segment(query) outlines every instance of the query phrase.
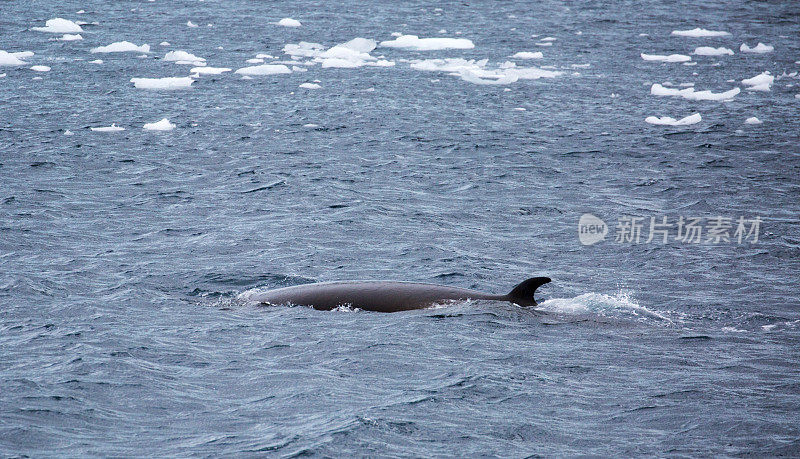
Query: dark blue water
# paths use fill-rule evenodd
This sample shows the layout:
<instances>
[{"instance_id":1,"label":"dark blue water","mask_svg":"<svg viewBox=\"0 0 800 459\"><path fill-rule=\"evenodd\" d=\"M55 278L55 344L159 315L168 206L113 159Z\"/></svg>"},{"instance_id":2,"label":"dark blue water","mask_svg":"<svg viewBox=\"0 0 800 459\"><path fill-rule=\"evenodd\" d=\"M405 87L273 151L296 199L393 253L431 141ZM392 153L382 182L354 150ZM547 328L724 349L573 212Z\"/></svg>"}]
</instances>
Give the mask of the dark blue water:
<instances>
[{"instance_id":1,"label":"dark blue water","mask_svg":"<svg viewBox=\"0 0 800 459\"><path fill-rule=\"evenodd\" d=\"M0 51L35 51L24 66L0 67L0 165L0 453L5 456L258 455L661 455L800 455L800 308L797 281L800 270L800 79L800 7L794 2L475 3L159 1L151 2L5 1L0 6ZM540 290L538 311L507 304L471 302L395 314L258 306L236 298L245 291L319 281L350 279L390 279L430 282L502 293L534 274L554 279ZM190 67L163 61L166 51L183 50L205 58L209 66L239 69L261 52L287 62L282 46L307 40L328 47L359 37L390 41L392 32L473 40L475 49L422 51L378 47L370 55L394 62L394 67L323 68L318 62L303 72L243 79L232 72L200 76L187 91L153 91L133 88L130 78L188 76ZM617 221L624 216L685 218L762 218L758 242L644 243L615 242ZM544 67L561 75L500 85L477 85L450 74L414 70L411 60L438 58L489 59L488 70L512 59L519 67ZM653 82L719 92L743 88L730 102L651 96ZM85 22L82 41L55 41L62 35L30 31L54 16ZM698 46L729 47L735 55L691 57L695 65L643 61L639 54L689 54ZM578 219L586 212L602 218L611 230L605 241L587 247L578 242ZM90 54L89 49L124 40L151 46L151 53ZM676 127L645 124L646 116L683 117L700 112L698 124ZM747 91L741 81L767 71L776 78L769 91ZM669 33L698 27L731 32L723 38L686 38ZM144 131L141 126L167 117L177 128L167 132ZM740 53L743 42L774 45L771 54ZM508 58L517 51L542 51L544 58L525 62ZM285 16L301 20L299 29L272 24ZM116 122L123 132L91 131ZM543 37L556 37L551 46L536 46ZM49 65L50 72L32 72L31 65ZM298 88L318 79L320 90ZM753 115L764 124L744 124Z\"/></svg>"}]
</instances>

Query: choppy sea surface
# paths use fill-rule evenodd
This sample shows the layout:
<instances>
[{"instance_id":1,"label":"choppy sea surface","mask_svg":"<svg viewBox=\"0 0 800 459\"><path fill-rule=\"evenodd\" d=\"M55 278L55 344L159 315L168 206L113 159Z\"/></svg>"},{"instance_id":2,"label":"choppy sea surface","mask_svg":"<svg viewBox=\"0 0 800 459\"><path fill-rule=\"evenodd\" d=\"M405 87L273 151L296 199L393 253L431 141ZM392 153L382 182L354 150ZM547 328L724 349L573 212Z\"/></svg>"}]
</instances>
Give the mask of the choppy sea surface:
<instances>
[{"instance_id":1,"label":"choppy sea surface","mask_svg":"<svg viewBox=\"0 0 800 459\"><path fill-rule=\"evenodd\" d=\"M0 48L26 63L0 67L0 185L0 456L262 455L301 456L800 455L800 288L800 78L800 4L793 2L376 2L136 1L10 1L0 3ZM539 309L476 301L396 314L255 305L238 299L243 292L310 282L351 279L388 279L429 282L503 293L534 274L554 279L538 291ZM682 242L674 232L647 242L650 219L709 219L731 218L729 241ZM424 50L379 46L400 34L470 40L474 48ZM188 77L202 63L232 71L196 76L190 88L168 91L135 88L130 78ZM588 212L608 224L605 241L583 246L578 237L578 219ZM317 54L357 37L376 40L377 48L329 62ZM80 22L82 40L62 41L62 34L30 30L58 17ZM643 218L640 243L618 240L626 216ZM286 66L290 73L247 76L235 70L262 62ZM122 41L149 46L149 52L91 53L91 49ZM758 239L736 240L737 220L761 218ZM703 120L682 126L649 124L647 116L683 118L697 113ZM698 100L688 88L715 93L741 89L726 100ZM204 59L185 66L163 58L177 49ZM723 36L686 37L671 32L698 28L729 33ZM285 54L285 44L318 43L304 56ZM641 54L690 56L684 63L643 60ZM171 132L142 129L164 117L176 126ZM702 46L732 50L715 56L692 54ZM774 48L768 53L743 53L761 42ZM654 83L682 93L654 96ZM741 82L759 75L771 82L765 87ZM536 59L511 58L520 51L543 53ZM281 18L298 19L300 28L277 25ZM125 131L92 131L114 123Z\"/></svg>"}]
</instances>

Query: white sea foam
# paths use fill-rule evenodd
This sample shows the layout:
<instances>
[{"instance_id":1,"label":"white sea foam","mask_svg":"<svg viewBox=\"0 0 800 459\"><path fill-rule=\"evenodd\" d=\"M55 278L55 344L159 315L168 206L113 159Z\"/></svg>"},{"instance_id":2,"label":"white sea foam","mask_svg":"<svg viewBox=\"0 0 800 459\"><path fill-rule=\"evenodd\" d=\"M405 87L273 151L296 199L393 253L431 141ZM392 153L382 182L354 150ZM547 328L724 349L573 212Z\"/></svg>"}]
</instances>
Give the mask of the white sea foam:
<instances>
[{"instance_id":1,"label":"white sea foam","mask_svg":"<svg viewBox=\"0 0 800 459\"><path fill-rule=\"evenodd\" d=\"M387 47L423 51L451 49L470 49L474 48L474 44L470 39L456 38L420 38L415 35L402 35L392 40L380 42L380 47Z\"/></svg>"},{"instance_id":2,"label":"white sea foam","mask_svg":"<svg viewBox=\"0 0 800 459\"><path fill-rule=\"evenodd\" d=\"M123 131L126 129L115 125L113 122L111 126L97 127L90 127L91 131L102 132L116 132Z\"/></svg>"},{"instance_id":3,"label":"white sea foam","mask_svg":"<svg viewBox=\"0 0 800 459\"><path fill-rule=\"evenodd\" d=\"M127 52L134 52L149 53L150 49L150 45L146 44L139 46L127 41L121 41L110 44L106 46L95 47L90 50L91 53L104 53Z\"/></svg>"},{"instance_id":4,"label":"white sea foam","mask_svg":"<svg viewBox=\"0 0 800 459\"><path fill-rule=\"evenodd\" d=\"M523 52L518 52L511 56L512 58L521 59L539 59L543 58L543 53L541 52L533 52L521 51Z\"/></svg>"},{"instance_id":5,"label":"white sea foam","mask_svg":"<svg viewBox=\"0 0 800 459\"><path fill-rule=\"evenodd\" d=\"M766 45L760 42L754 47L749 47L746 43L742 43L740 47L740 51L746 53L751 53L758 54L769 53L774 51L774 47L770 45Z\"/></svg>"},{"instance_id":6,"label":"white sea foam","mask_svg":"<svg viewBox=\"0 0 800 459\"><path fill-rule=\"evenodd\" d=\"M703 120L701 116L698 112L694 114L686 117L679 120L669 117L660 117L650 116L645 119L646 123L657 125L682 126L696 124Z\"/></svg>"},{"instance_id":7,"label":"white sea foam","mask_svg":"<svg viewBox=\"0 0 800 459\"><path fill-rule=\"evenodd\" d=\"M291 71L286 65L278 64L263 64L263 65L244 67L235 71L236 74L247 75L256 75L261 76L265 75L286 74L292 73Z\"/></svg>"},{"instance_id":8,"label":"white sea foam","mask_svg":"<svg viewBox=\"0 0 800 459\"><path fill-rule=\"evenodd\" d=\"M164 131L169 131L175 129L176 125L170 122L167 118L164 118L159 121L151 123L147 123L143 125L143 130Z\"/></svg>"},{"instance_id":9,"label":"white sea foam","mask_svg":"<svg viewBox=\"0 0 800 459\"><path fill-rule=\"evenodd\" d=\"M716 37L727 36L731 34L729 32L721 31L715 31L699 28L688 30L674 30L671 34L676 36L689 37Z\"/></svg>"},{"instance_id":10,"label":"white sea foam","mask_svg":"<svg viewBox=\"0 0 800 459\"><path fill-rule=\"evenodd\" d=\"M130 80L136 88L142 89L161 90L176 90L189 88L195 80L190 77L166 77L162 78L133 78Z\"/></svg>"},{"instance_id":11,"label":"white sea foam","mask_svg":"<svg viewBox=\"0 0 800 459\"><path fill-rule=\"evenodd\" d=\"M707 56L733 55L734 51L728 48L722 47L717 48L705 46L701 47L697 47L692 54L696 55Z\"/></svg>"},{"instance_id":12,"label":"white sea foam","mask_svg":"<svg viewBox=\"0 0 800 459\"><path fill-rule=\"evenodd\" d=\"M301 22L297 20L290 18L284 18L277 22L277 26L278 25L285 27L301 27Z\"/></svg>"},{"instance_id":13,"label":"white sea foam","mask_svg":"<svg viewBox=\"0 0 800 459\"><path fill-rule=\"evenodd\" d=\"M686 62L691 61L691 57L686 55L677 54L665 55L653 55L642 53L640 55L643 60L648 61L674 62Z\"/></svg>"},{"instance_id":14,"label":"white sea foam","mask_svg":"<svg viewBox=\"0 0 800 459\"><path fill-rule=\"evenodd\" d=\"M696 100L719 101L732 99L741 92L739 87L720 93L714 93L708 90L702 91L696 91L692 86L681 90L672 88L668 88L656 83L651 86L651 95L662 96L678 96L690 100Z\"/></svg>"},{"instance_id":15,"label":"white sea foam","mask_svg":"<svg viewBox=\"0 0 800 459\"><path fill-rule=\"evenodd\" d=\"M61 34L76 33L82 32L83 30L80 25L72 21L61 18L54 18L46 21L45 27L33 27L32 30L36 31Z\"/></svg>"},{"instance_id":16,"label":"white sea foam","mask_svg":"<svg viewBox=\"0 0 800 459\"><path fill-rule=\"evenodd\" d=\"M573 298L556 298L545 300L538 305L537 309L552 313L574 315L594 314L607 317L620 317L633 316L672 322L667 316L640 305L631 298L629 294L621 293L614 295L595 293L586 293Z\"/></svg>"}]
</instances>

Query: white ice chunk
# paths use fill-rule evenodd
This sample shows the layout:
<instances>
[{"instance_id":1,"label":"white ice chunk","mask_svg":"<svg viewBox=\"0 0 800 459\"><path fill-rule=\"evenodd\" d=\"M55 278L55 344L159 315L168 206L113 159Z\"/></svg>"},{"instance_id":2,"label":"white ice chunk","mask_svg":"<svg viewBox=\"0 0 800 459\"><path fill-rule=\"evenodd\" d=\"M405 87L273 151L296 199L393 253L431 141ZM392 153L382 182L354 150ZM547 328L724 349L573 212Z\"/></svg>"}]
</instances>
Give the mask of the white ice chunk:
<instances>
[{"instance_id":1,"label":"white ice chunk","mask_svg":"<svg viewBox=\"0 0 800 459\"><path fill-rule=\"evenodd\" d=\"M474 44L470 39L457 38L420 38L415 35L402 35L392 40L380 42L380 46L385 47L398 48L422 51L452 49L470 49L474 48Z\"/></svg>"},{"instance_id":2,"label":"white ice chunk","mask_svg":"<svg viewBox=\"0 0 800 459\"><path fill-rule=\"evenodd\" d=\"M117 42L104 46L93 48L89 51L92 53L103 53L126 52L136 52L147 53L150 51L150 47L147 43L140 46L138 46L133 43L126 41L120 41L122 42Z\"/></svg>"},{"instance_id":3,"label":"white ice chunk","mask_svg":"<svg viewBox=\"0 0 800 459\"><path fill-rule=\"evenodd\" d=\"M723 47L716 48L705 46L701 47L697 47L692 54L696 55L709 56L730 55L734 54L733 50Z\"/></svg>"},{"instance_id":4,"label":"white ice chunk","mask_svg":"<svg viewBox=\"0 0 800 459\"><path fill-rule=\"evenodd\" d=\"M27 63L22 60L16 53L9 53L0 49L0 66L17 66L26 65Z\"/></svg>"},{"instance_id":5,"label":"white ice chunk","mask_svg":"<svg viewBox=\"0 0 800 459\"><path fill-rule=\"evenodd\" d=\"M204 62L206 58L199 57L185 51L179 50L171 51L166 53L163 59L165 61L174 62L178 62L180 61L196 63L199 62Z\"/></svg>"},{"instance_id":6,"label":"white ice chunk","mask_svg":"<svg viewBox=\"0 0 800 459\"><path fill-rule=\"evenodd\" d=\"M697 91L691 87L682 90L665 87L659 84L653 84L651 88L651 94L658 96L678 96L690 100L697 100L720 101L733 99L733 98L742 91L738 87L721 93L714 93L708 90L702 91Z\"/></svg>"},{"instance_id":7,"label":"white ice chunk","mask_svg":"<svg viewBox=\"0 0 800 459\"><path fill-rule=\"evenodd\" d=\"M286 44L283 49L284 53L294 57L316 57L324 50L324 46L317 43L301 42L297 44Z\"/></svg>"},{"instance_id":8,"label":"white ice chunk","mask_svg":"<svg viewBox=\"0 0 800 459\"><path fill-rule=\"evenodd\" d=\"M686 117L679 120L669 117L660 117L650 116L645 119L645 122L656 125L662 125L679 126L690 125L695 124L703 120L699 112L694 114Z\"/></svg>"},{"instance_id":9,"label":"white ice chunk","mask_svg":"<svg viewBox=\"0 0 800 459\"><path fill-rule=\"evenodd\" d=\"M262 64L264 65L253 66L241 68L235 71L236 74L249 75L260 75L288 74L292 72L286 65L278 64L277 65L271 64Z\"/></svg>"},{"instance_id":10,"label":"white ice chunk","mask_svg":"<svg viewBox=\"0 0 800 459\"><path fill-rule=\"evenodd\" d=\"M189 88L195 80L190 77L166 77L162 78L133 78L130 80L136 88L142 89L163 90L176 90Z\"/></svg>"},{"instance_id":11,"label":"white ice chunk","mask_svg":"<svg viewBox=\"0 0 800 459\"><path fill-rule=\"evenodd\" d=\"M176 125L170 122L167 118L163 118L159 122L147 123L143 125L143 130L164 131L169 131L175 129Z\"/></svg>"},{"instance_id":12,"label":"white ice chunk","mask_svg":"<svg viewBox=\"0 0 800 459\"><path fill-rule=\"evenodd\" d=\"M678 36L689 37L714 37L727 36L731 34L729 32L721 31L715 31L698 28L688 30L676 30L672 31L672 35Z\"/></svg>"},{"instance_id":13,"label":"white ice chunk","mask_svg":"<svg viewBox=\"0 0 800 459\"><path fill-rule=\"evenodd\" d=\"M124 131L125 129L126 128L116 126L113 122L111 126L97 127L93 127L89 128L93 131L100 132L115 132Z\"/></svg>"},{"instance_id":14,"label":"white ice chunk","mask_svg":"<svg viewBox=\"0 0 800 459\"><path fill-rule=\"evenodd\" d=\"M684 62L691 61L691 57L686 55L675 54L667 55L651 55L642 53L640 55L643 60L648 61L676 62Z\"/></svg>"},{"instance_id":15,"label":"white ice chunk","mask_svg":"<svg viewBox=\"0 0 800 459\"><path fill-rule=\"evenodd\" d=\"M83 31L80 25L72 21L61 18L54 18L46 21L46 27L33 27L31 30L43 32L64 34L73 33L78 33Z\"/></svg>"},{"instance_id":16,"label":"white ice chunk","mask_svg":"<svg viewBox=\"0 0 800 459\"><path fill-rule=\"evenodd\" d=\"M163 42L159 43L159 46L170 46L170 43L166 41L161 41Z\"/></svg>"},{"instance_id":17,"label":"white ice chunk","mask_svg":"<svg viewBox=\"0 0 800 459\"><path fill-rule=\"evenodd\" d=\"M770 45L766 45L759 42L755 47L751 48L746 43L742 43L740 47L740 52L760 54L767 53L774 51L774 47Z\"/></svg>"},{"instance_id":18,"label":"white ice chunk","mask_svg":"<svg viewBox=\"0 0 800 459\"><path fill-rule=\"evenodd\" d=\"M191 28L195 28L199 27L199 26L195 24L191 21L189 21L191 20L187 21L186 25Z\"/></svg>"},{"instance_id":19,"label":"white ice chunk","mask_svg":"<svg viewBox=\"0 0 800 459\"><path fill-rule=\"evenodd\" d=\"M518 52L511 56L512 58L521 59L539 59L543 58L543 53L541 52L533 52L521 51L523 52Z\"/></svg>"},{"instance_id":20,"label":"white ice chunk","mask_svg":"<svg viewBox=\"0 0 800 459\"><path fill-rule=\"evenodd\" d=\"M284 18L277 22L277 26L278 25L285 27L299 27L302 25L300 21L290 18Z\"/></svg>"},{"instance_id":21,"label":"white ice chunk","mask_svg":"<svg viewBox=\"0 0 800 459\"><path fill-rule=\"evenodd\" d=\"M29 68L32 70L38 72L49 72L51 69L51 67L43 65L35 65Z\"/></svg>"},{"instance_id":22,"label":"white ice chunk","mask_svg":"<svg viewBox=\"0 0 800 459\"><path fill-rule=\"evenodd\" d=\"M322 87L318 84L314 83L310 83L306 82L299 85L300 88L311 89L319 89Z\"/></svg>"},{"instance_id":23,"label":"white ice chunk","mask_svg":"<svg viewBox=\"0 0 800 459\"><path fill-rule=\"evenodd\" d=\"M202 75L216 75L231 71L231 68L212 67L208 67L198 66L200 67L195 67L190 70L191 73Z\"/></svg>"},{"instance_id":24,"label":"white ice chunk","mask_svg":"<svg viewBox=\"0 0 800 459\"><path fill-rule=\"evenodd\" d=\"M756 117L750 117L745 120L746 125L747 124L762 124L763 122Z\"/></svg>"},{"instance_id":25,"label":"white ice chunk","mask_svg":"<svg viewBox=\"0 0 800 459\"><path fill-rule=\"evenodd\" d=\"M771 75L769 71L764 72L751 78L745 79L741 82L748 87L747 90L760 91L770 91L770 90L775 78Z\"/></svg>"},{"instance_id":26,"label":"white ice chunk","mask_svg":"<svg viewBox=\"0 0 800 459\"><path fill-rule=\"evenodd\" d=\"M94 64L103 64L103 60L99 59L97 59L95 60L90 61L87 63Z\"/></svg>"},{"instance_id":27,"label":"white ice chunk","mask_svg":"<svg viewBox=\"0 0 800 459\"><path fill-rule=\"evenodd\" d=\"M79 34L65 34L60 38L57 40L62 41L76 41L81 40L84 38Z\"/></svg>"}]
</instances>

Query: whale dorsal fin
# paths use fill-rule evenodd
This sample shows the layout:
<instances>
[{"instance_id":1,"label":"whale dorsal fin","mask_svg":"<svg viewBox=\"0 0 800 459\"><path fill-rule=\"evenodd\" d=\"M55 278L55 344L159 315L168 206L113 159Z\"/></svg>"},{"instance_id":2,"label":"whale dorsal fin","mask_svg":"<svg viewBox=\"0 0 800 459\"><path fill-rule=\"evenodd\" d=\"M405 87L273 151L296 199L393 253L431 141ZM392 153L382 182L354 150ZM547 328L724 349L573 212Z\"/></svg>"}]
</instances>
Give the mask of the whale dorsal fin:
<instances>
[{"instance_id":1,"label":"whale dorsal fin","mask_svg":"<svg viewBox=\"0 0 800 459\"><path fill-rule=\"evenodd\" d=\"M536 302L534 298L534 294L537 288L544 284L551 282L551 279L547 277L534 277L526 280L517 285L506 297L509 301L521 306L536 306Z\"/></svg>"}]
</instances>

